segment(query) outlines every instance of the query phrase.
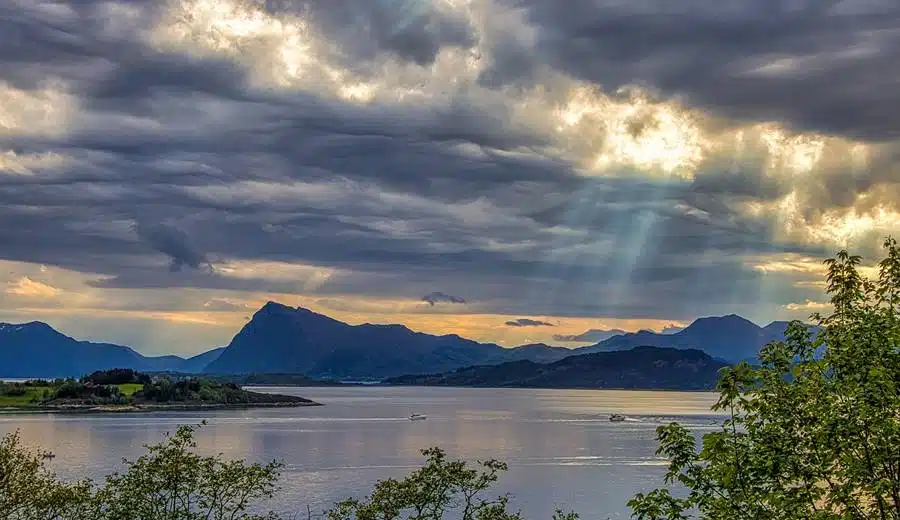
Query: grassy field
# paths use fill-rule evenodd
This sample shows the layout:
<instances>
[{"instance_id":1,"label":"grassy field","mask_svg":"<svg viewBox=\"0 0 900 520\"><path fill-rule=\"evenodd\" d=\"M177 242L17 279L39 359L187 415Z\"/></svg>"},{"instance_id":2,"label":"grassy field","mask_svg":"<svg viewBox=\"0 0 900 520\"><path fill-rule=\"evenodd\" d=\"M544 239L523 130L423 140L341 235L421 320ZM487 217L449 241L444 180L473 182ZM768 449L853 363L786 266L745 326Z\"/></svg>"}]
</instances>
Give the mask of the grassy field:
<instances>
[{"instance_id":1,"label":"grassy field","mask_svg":"<svg viewBox=\"0 0 900 520\"><path fill-rule=\"evenodd\" d=\"M117 385L120 391L126 396L130 397L135 393L143 388L143 384L131 383L126 384L121 384Z\"/></svg>"},{"instance_id":2,"label":"grassy field","mask_svg":"<svg viewBox=\"0 0 900 520\"><path fill-rule=\"evenodd\" d=\"M25 394L21 396L10 396L0 395L0 407L5 406L25 406L33 403L33 401L41 401L44 390L51 391L49 386L43 386L41 387L28 387Z\"/></svg>"},{"instance_id":3,"label":"grassy field","mask_svg":"<svg viewBox=\"0 0 900 520\"><path fill-rule=\"evenodd\" d=\"M48 386L40 386L38 387L26 387L26 393L20 396L0 395L0 407L18 407L36 404L43 399L44 393L46 391L53 395L55 389ZM116 385L124 396L130 397L135 393L143 388L142 384L129 383Z\"/></svg>"}]
</instances>

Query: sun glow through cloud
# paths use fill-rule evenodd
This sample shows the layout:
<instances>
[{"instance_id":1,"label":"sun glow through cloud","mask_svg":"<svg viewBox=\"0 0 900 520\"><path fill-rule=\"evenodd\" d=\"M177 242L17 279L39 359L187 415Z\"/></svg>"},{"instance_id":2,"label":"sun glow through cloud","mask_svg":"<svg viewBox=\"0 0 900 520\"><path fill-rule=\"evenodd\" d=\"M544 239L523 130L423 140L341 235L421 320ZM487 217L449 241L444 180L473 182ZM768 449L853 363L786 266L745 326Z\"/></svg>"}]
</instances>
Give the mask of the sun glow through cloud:
<instances>
[{"instance_id":1,"label":"sun glow through cloud","mask_svg":"<svg viewBox=\"0 0 900 520\"><path fill-rule=\"evenodd\" d=\"M25 276L14 282L9 283L6 292L11 295L17 296L39 298L54 298L60 294L60 290L47 284L37 281Z\"/></svg>"},{"instance_id":2,"label":"sun glow through cloud","mask_svg":"<svg viewBox=\"0 0 900 520\"><path fill-rule=\"evenodd\" d=\"M626 101L617 101L586 87L575 87L567 103L557 112L562 124L556 128L561 132L579 132L582 123L600 128L600 149L596 150L591 167L600 170L605 170L618 165L629 165L648 170L658 169L666 174L689 178L703 155L703 142L701 132L690 113L672 104L651 102L647 96L636 90L631 91Z\"/></svg>"},{"instance_id":3,"label":"sun glow through cloud","mask_svg":"<svg viewBox=\"0 0 900 520\"><path fill-rule=\"evenodd\" d=\"M9 173L21 175L32 175L37 171L48 168L52 168L62 166L65 162L65 158L59 154L50 152L37 154L18 154L11 150L4 152L0 152L0 173Z\"/></svg>"},{"instance_id":4,"label":"sun glow through cloud","mask_svg":"<svg viewBox=\"0 0 900 520\"><path fill-rule=\"evenodd\" d=\"M14 87L0 79L0 136L7 134L27 135L56 134L64 130L67 122L71 117L76 104L75 100L70 95L66 93L64 85L58 81L46 81L45 85L35 90L22 90Z\"/></svg>"},{"instance_id":5,"label":"sun glow through cloud","mask_svg":"<svg viewBox=\"0 0 900 520\"><path fill-rule=\"evenodd\" d=\"M640 328L702 310L771 308L796 315L816 307L823 269L816 255L845 247L871 254L885 235L900 233L900 141L892 140L891 91L883 89L864 103L853 97L869 84L839 85L844 69L834 66L834 88L818 89L807 80L841 60L864 61L879 49L872 34L850 51L776 57L747 48L723 63L697 61L705 49L685 33L685 53L656 47L653 31L622 33L607 49L606 34L567 33L597 21L638 29L649 5L595 1L552 2L481 0L302 1L224 0L60 3L13 0L24 36L10 47L0 88L0 208L7 211L1 236L16 264L5 279L4 301L56 317L116 314L141 322L202 325L210 338L235 327L270 297L353 321L401 322L428 332L455 333L507 344L553 338L549 330L511 330L502 323L523 317L554 321L572 335L596 327ZM426 305L417 296L437 291L466 296L466 309ZM801 35L812 46L829 43L831 33ZM166 222L161 231L141 234L137 222ZM712 7L698 8L712 25L723 15ZM51 29L60 41L38 41ZM819 112L801 110L819 100Z\"/></svg>"},{"instance_id":6,"label":"sun glow through cloud","mask_svg":"<svg viewBox=\"0 0 900 520\"><path fill-rule=\"evenodd\" d=\"M772 170L783 171L789 174L807 174L813 171L822 156L826 143L824 138L814 135L788 135L783 129L771 124L762 125L761 136L768 149L769 157L768 167Z\"/></svg>"},{"instance_id":7,"label":"sun glow through cloud","mask_svg":"<svg viewBox=\"0 0 900 520\"><path fill-rule=\"evenodd\" d=\"M267 13L259 4L238 0L172 0L167 14L149 36L151 42L161 48L174 48L196 53L208 53L229 56L248 64L260 77L276 86L287 87L305 85L312 88L325 83L340 83L342 73L316 56L324 50L307 22L301 18L285 14L277 17Z\"/></svg>"}]
</instances>

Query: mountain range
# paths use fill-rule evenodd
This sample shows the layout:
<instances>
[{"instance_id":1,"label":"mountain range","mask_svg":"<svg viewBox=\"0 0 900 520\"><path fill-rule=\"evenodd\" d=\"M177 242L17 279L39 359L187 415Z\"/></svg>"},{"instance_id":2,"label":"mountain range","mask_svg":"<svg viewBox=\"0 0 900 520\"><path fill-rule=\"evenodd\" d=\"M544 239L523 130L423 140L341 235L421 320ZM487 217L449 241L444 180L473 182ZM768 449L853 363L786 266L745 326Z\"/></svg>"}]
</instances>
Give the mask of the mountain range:
<instances>
[{"instance_id":1,"label":"mountain range","mask_svg":"<svg viewBox=\"0 0 900 520\"><path fill-rule=\"evenodd\" d=\"M760 346L783 337L788 322L773 322L764 328L736 315L698 319L681 331L661 334L648 331L619 334L593 345L574 349L537 344L508 348L489 343L480 343L454 335L437 336L413 331L402 325L351 325L312 311L269 302L254 314L227 346L186 359L176 356L146 357L126 346L75 340L40 322L20 324L0 324L0 377L44 377L77 376L94 370L118 367L145 371L226 374L273 373L296 373L323 379L380 379L411 374L431 374L449 372L465 367L495 365L511 362L553 363L574 355L623 351L645 346L700 350L721 362L754 359Z\"/></svg>"},{"instance_id":2,"label":"mountain range","mask_svg":"<svg viewBox=\"0 0 900 520\"><path fill-rule=\"evenodd\" d=\"M670 334L661 334L648 331L618 335L591 346L574 349L580 353L603 352L631 349L635 347L648 345L681 349L697 348L715 358L731 362L749 360L755 360L761 347L771 342L783 339L789 323L785 321L776 321L762 327L738 315L731 314L727 316L699 318L684 329Z\"/></svg>"}]
</instances>

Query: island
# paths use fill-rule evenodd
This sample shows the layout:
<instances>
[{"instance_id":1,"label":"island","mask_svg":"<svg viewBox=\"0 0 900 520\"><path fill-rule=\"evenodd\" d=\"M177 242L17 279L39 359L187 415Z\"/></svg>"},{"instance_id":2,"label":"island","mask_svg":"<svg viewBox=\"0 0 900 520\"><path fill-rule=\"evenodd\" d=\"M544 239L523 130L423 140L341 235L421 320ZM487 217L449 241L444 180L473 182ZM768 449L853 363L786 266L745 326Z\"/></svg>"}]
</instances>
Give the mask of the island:
<instances>
[{"instance_id":1,"label":"island","mask_svg":"<svg viewBox=\"0 0 900 520\"><path fill-rule=\"evenodd\" d=\"M320 406L320 404L303 397L246 391L235 383L195 376L176 378L161 376L153 376L130 369L112 369L92 373L79 379L31 380L20 382L0 382L0 411L13 412L131 412L229 409L242 408Z\"/></svg>"}]
</instances>

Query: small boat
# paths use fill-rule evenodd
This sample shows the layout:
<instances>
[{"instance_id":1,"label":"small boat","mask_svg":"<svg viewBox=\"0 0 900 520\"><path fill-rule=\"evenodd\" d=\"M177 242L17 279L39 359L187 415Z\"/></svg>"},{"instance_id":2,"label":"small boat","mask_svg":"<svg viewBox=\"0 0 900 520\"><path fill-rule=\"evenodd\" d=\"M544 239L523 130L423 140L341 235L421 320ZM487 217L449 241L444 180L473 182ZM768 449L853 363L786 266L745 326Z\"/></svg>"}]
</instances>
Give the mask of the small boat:
<instances>
[{"instance_id":1,"label":"small boat","mask_svg":"<svg viewBox=\"0 0 900 520\"><path fill-rule=\"evenodd\" d=\"M51 459L55 458L55 454L54 454L51 452L46 452L48 453L44 453L42 457L44 459Z\"/></svg>"},{"instance_id":2,"label":"small boat","mask_svg":"<svg viewBox=\"0 0 900 520\"><path fill-rule=\"evenodd\" d=\"M414 421L418 421L427 419L427 416L423 414L414 413L409 416L409 420Z\"/></svg>"},{"instance_id":3,"label":"small boat","mask_svg":"<svg viewBox=\"0 0 900 520\"><path fill-rule=\"evenodd\" d=\"M609 416L609 421L614 422L622 422L626 419L624 415L617 414L613 414Z\"/></svg>"}]
</instances>

